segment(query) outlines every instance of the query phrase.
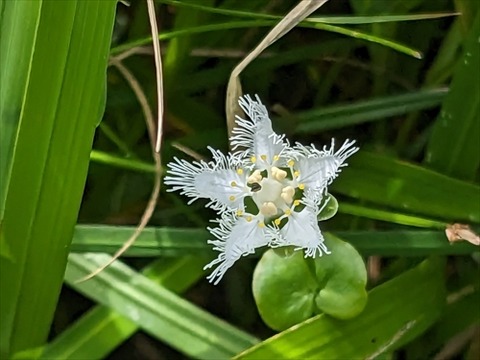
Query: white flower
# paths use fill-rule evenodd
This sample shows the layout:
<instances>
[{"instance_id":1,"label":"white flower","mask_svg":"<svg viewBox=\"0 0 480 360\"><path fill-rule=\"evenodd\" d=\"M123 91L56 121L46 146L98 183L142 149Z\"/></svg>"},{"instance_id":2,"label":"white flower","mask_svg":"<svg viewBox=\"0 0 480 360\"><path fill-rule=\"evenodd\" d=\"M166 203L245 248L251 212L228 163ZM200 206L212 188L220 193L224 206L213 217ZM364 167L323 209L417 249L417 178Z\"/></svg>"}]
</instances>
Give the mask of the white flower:
<instances>
[{"instance_id":1,"label":"white flower","mask_svg":"<svg viewBox=\"0 0 480 360\"><path fill-rule=\"evenodd\" d=\"M257 96L255 101L247 95L239 99L240 106L251 120L238 117L230 139L233 152L226 155L209 147L213 157L211 162L199 161L189 162L176 158L168 164L169 170L164 182L171 187L168 191L177 191L191 198L190 203L200 198L209 199L207 206L221 214L217 220L218 226L209 230L216 240L207 241L221 254L204 269L218 265L208 277L209 281L217 284L226 272L240 257L254 253L256 248L267 246L275 247L286 246L294 246L296 250L304 249L306 258L330 254L323 241L323 237L318 226L317 216L325 205L325 197L328 185L337 177L347 158L359 150L352 141L347 140L335 153L333 138L329 148L325 147L321 150L316 149L313 144L307 147L297 143L292 147L283 135L279 135L274 132L266 109Z\"/></svg>"}]
</instances>

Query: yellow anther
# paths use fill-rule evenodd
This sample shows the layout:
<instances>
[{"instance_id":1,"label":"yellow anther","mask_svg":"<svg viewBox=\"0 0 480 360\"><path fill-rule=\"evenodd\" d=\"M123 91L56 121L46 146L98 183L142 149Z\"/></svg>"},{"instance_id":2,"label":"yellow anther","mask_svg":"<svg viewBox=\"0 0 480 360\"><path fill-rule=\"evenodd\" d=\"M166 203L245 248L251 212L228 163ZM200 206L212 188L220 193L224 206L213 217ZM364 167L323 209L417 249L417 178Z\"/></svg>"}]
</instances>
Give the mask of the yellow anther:
<instances>
[{"instance_id":1,"label":"yellow anther","mask_svg":"<svg viewBox=\"0 0 480 360\"><path fill-rule=\"evenodd\" d=\"M230 197L229 195L229 200L232 201L236 200L235 199L235 196L231 195Z\"/></svg>"},{"instance_id":2,"label":"yellow anther","mask_svg":"<svg viewBox=\"0 0 480 360\"><path fill-rule=\"evenodd\" d=\"M274 155L273 158L274 161L278 161L279 159L279 155Z\"/></svg>"},{"instance_id":3,"label":"yellow anther","mask_svg":"<svg viewBox=\"0 0 480 360\"><path fill-rule=\"evenodd\" d=\"M240 168L236 170L236 171L238 175L242 175L243 173L243 169Z\"/></svg>"},{"instance_id":4,"label":"yellow anther","mask_svg":"<svg viewBox=\"0 0 480 360\"><path fill-rule=\"evenodd\" d=\"M280 225L281 221L280 218L278 218L274 220L275 225L278 225L276 226Z\"/></svg>"},{"instance_id":5,"label":"yellow anther","mask_svg":"<svg viewBox=\"0 0 480 360\"><path fill-rule=\"evenodd\" d=\"M290 209L286 209L285 212L285 213L287 216L291 215L291 210Z\"/></svg>"},{"instance_id":6,"label":"yellow anther","mask_svg":"<svg viewBox=\"0 0 480 360\"><path fill-rule=\"evenodd\" d=\"M247 222L251 222L253 219L253 217L252 216L248 216L245 218Z\"/></svg>"},{"instance_id":7,"label":"yellow anther","mask_svg":"<svg viewBox=\"0 0 480 360\"><path fill-rule=\"evenodd\" d=\"M293 205L296 206L300 205L300 200L294 200Z\"/></svg>"},{"instance_id":8,"label":"yellow anther","mask_svg":"<svg viewBox=\"0 0 480 360\"><path fill-rule=\"evenodd\" d=\"M229 184L233 187L236 187L237 185L238 184L234 181L233 181Z\"/></svg>"},{"instance_id":9,"label":"yellow anther","mask_svg":"<svg viewBox=\"0 0 480 360\"><path fill-rule=\"evenodd\" d=\"M295 161L293 160L289 160L287 163L287 164L289 167L293 167L295 163Z\"/></svg>"},{"instance_id":10,"label":"yellow anther","mask_svg":"<svg viewBox=\"0 0 480 360\"><path fill-rule=\"evenodd\" d=\"M257 160L255 156L252 156L250 159L250 160L252 163L256 163Z\"/></svg>"},{"instance_id":11,"label":"yellow anther","mask_svg":"<svg viewBox=\"0 0 480 360\"><path fill-rule=\"evenodd\" d=\"M305 186L303 183L301 185L300 183L298 187L300 190L304 190Z\"/></svg>"},{"instance_id":12,"label":"yellow anther","mask_svg":"<svg viewBox=\"0 0 480 360\"><path fill-rule=\"evenodd\" d=\"M244 214L243 210L237 210L236 215L238 216L242 216Z\"/></svg>"},{"instance_id":13,"label":"yellow anther","mask_svg":"<svg viewBox=\"0 0 480 360\"><path fill-rule=\"evenodd\" d=\"M294 175L295 178L299 176L300 174L300 172L298 171L294 171L293 175Z\"/></svg>"},{"instance_id":14,"label":"yellow anther","mask_svg":"<svg viewBox=\"0 0 480 360\"><path fill-rule=\"evenodd\" d=\"M265 227L265 223L263 222L259 222L258 225L258 227L263 228Z\"/></svg>"},{"instance_id":15,"label":"yellow anther","mask_svg":"<svg viewBox=\"0 0 480 360\"><path fill-rule=\"evenodd\" d=\"M266 155L262 155L260 156L263 161L266 161L267 160L267 156Z\"/></svg>"}]
</instances>

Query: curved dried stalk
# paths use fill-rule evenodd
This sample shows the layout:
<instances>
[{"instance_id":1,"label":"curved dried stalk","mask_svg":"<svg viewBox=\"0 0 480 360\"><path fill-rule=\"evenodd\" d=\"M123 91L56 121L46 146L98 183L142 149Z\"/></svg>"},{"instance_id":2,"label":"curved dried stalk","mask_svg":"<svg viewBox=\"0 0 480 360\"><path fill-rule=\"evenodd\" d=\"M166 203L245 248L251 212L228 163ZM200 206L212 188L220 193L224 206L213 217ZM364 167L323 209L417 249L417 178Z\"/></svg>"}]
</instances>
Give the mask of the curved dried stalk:
<instances>
[{"instance_id":1,"label":"curved dried stalk","mask_svg":"<svg viewBox=\"0 0 480 360\"><path fill-rule=\"evenodd\" d=\"M162 173L160 153L163 130L162 132L164 106L163 105L163 82L160 46L158 36L158 31L153 0L147 0L149 18L151 26L154 49L157 88L158 110L158 127L156 132L153 113L143 90L141 86L133 74L122 64L121 60L126 54L115 57L110 60L110 64L116 67L129 84L139 101L145 117L148 132L152 149L152 153L155 163L155 172L154 185L149 200L136 230L130 237L105 265L101 266L91 273L78 281L79 282L85 281L97 275L121 256L136 240L148 223L152 216L158 200L161 186L161 177ZM133 50L138 52L138 49Z\"/></svg>"},{"instance_id":2,"label":"curved dried stalk","mask_svg":"<svg viewBox=\"0 0 480 360\"><path fill-rule=\"evenodd\" d=\"M161 186L161 179L162 171L160 154L155 151L155 137L156 137L154 117L145 94L139 83L132 73L116 58L112 58L110 61L111 65L115 66L130 85L140 103L146 122L149 136L152 148L152 153L155 163L155 172L154 185L147 205L136 230L130 237L105 265L101 266L91 273L78 281L79 282L85 281L97 275L121 256L135 241L144 229L150 220L156 206Z\"/></svg>"},{"instance_id":3,"label":"curved dried stalk","mask_svg":"<svg viewBox=\"0 0 480 360\"><path fill-rule=\"evenodd\" d=\"M329 0L300 0L298 4L276 25L254 49L233 69L228 82L226 94L226 115L228 132L230 135L235 123L235 113L239 113L241 110L238 105L238 98L243 94L239 77L240 73L269 46L287 33L300 22L328 1Z\"/></svg>"}]
</instances>

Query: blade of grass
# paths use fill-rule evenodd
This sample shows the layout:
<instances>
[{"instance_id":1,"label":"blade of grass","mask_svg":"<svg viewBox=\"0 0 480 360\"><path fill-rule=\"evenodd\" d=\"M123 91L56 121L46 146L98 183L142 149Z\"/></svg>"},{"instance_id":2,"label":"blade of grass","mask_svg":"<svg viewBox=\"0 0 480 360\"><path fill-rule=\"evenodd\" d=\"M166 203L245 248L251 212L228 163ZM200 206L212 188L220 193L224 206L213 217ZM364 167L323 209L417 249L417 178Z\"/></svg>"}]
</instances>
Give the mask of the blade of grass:
<instances>
[{"instance_id":1,"label":"blade of grass","mask_svg":"<svg viewBox=\"0 0 480 360\"><path fill-rule=\"evenodd\" d=\"M206 359L227 358L255 344L259 341L252 336L241 331L208 313L176 295L125 265L117 261L93 278L81 283L75 282L111 258L105 254L70 254L65 279L68 284L81 293L96 301L113 309L132 320L144 330L193 358Z\"/></svg>"},{"instance_id":2,"label":"blade of grass","mask_svg":"<svg viewBox=\"0 0 480 360\"><path fill-rule=\"evenodd\" d=\"M47 336L62 282L69 247L83 191L95 127L99 123L105 100L105 74L115 12L115 1L96 1L40 1L40 15L37 26L26 31L35 31L35 39L26 88L22 94L23 101L19 121L19 128L15 142L9 186L7 190L4 214L0 237L1 248L7 248L11 254L11 258L0 257L0 291L2 298L0 305L0 357L10 359L15 352L41 345ZM17 18L11 21L23 22L22 14L17 12ZM3 2L2 6L8 7L17 2ZM6 56L15 55L14 51Z\"/></svg>"},{"instance_id":3,"label":"blade of grass","mask_svg":"<svg viewBox=\"0 0 480 360\"><path fill-rule=\"evenodd\" d=\"M334 235L344 239L352 244L364 255L378 254L383 255L397 255L420 256L432 254L468 254L479 250L475 246L468 243L455 243L451 244L446 240L444 231L411 230L379 231L366 230L364 231L333 231ZM143 257L170 256L175 257L189 254L196 255L214 256L211 247L206 242L211 236L205 229L199 228L186 229L182 228L159 228L147 227L135 244L127 251L126 255ZM134 231L134 227L122 226L96 225L77 225L72 244L72 252L82 253L87 252L100 252L113 253L123 241L127 237Z\"/></svg>"},{"instance_id":4,"label":"blade of grass","mask_svg":"<svg viewBox=\"0 0 480 360\"><path fill-rule=\"evenodd\" d=\"M155 173L155 165L137 159L127 158L111 154L96 150L92 150L90 154L90 160L99 163L105 164L107 165L134 171L151 173Z\"/></svg>"},{"instance_id":5,"label":"blade of grass","mask_svg":"<svg viewBox=\"0 0 480 360\"><path fill-rule=\"evenodd\" d=\"M379 120L388 117L402 115L407 113L431 108L440 105L449 90L441 87L440 89L421 90L404 94L371 99L366 101L350 104L337 105L319 109L315 109L292 115L292 119L298 120L299 124L294 131L297 133L308 133L343 127Z\"/></svg>"},{"instance_id":6,"label":"blade of grass","mask_svg":"<svg viewBox=\"0 0 480 360\"><path fill-rule=\"evenodd\" d=\"M133 321L104 305L97 305L46 346L40 358L41 359L97 359L104 358L114 349L139 330L139 326ZM180 258L156 260L141 272L156 283L164 286L176 293L181 293L187 289L204 275L202 268L205 261L205 257L192 256Z\"/></svg>"},{"instance_id":7,"label":"blade of grass","mask_svg":"<svg viewBox=\"0 0 480 360\"><path fill-rule=\"evenodd\" d=\"M385 221L392 223L417 227L437 229L443 230L447 224L445 222L441 222L416 216L407 215L390 211L373 208L362 205L360 205L343 202L342 203L338 210L341 213L364 217L371 219Z\"/></svg>"},{"instance_id":8,"label":"blade of grass","mask_svg":"<svg viewBox=\"0 0 480 360\"><path fill-rule=\"evenodd\" d=\"M363 151L355 155L349 163L349 167L345 169L332 185L332 190L345 195L398 210L403 213L407 211L412 214L432 218L440 219L450 222L464 220L469 222L480 223L480 188L476 185L461 181L421 167L389 157Z\"/></svg>"},{"instance_id":9,"label":"blade of grass","mask_svg":"<svg viewBox=\"0 0 480 360\"><path fill-rule=\"evenodd\" d=\"M194 34L217 31L222 31L241 28L264 27L269 27L277 23L278 20L250 20L248 21L237 21L215 24L196 26L159 34L159 40L167 40L182 36L188 36ZM377 43L416 58L422 57L418 51L407 46L391 40L385 39L369 34L349 29L327 24L317 23L301 23L297 24L300 27L329 31L345 35L351 37ZM152 37L145 37L116 47L111 50L111 54L115 55L136 47L150 44L152 41Z\"/></svg>"},{"instance_id":10,"label":"blade of grass","mask_svg":"<svg viewBox=\"0 0 480 360\"><path fill-rule=\"evenodd\" d=\"M379 44L389 47L395 50L417 58L421 58L421 53L406 46L390 40L381 38L373 35L329 24L334 23L342 23L335 20L335 18L330 18L330 21L321 21L326 18L314 18L310 20L307 18L298 24L298 26L318 29L333 32ZM284 17L266 14L253 13L244 11L229 10L189 3L184 3L173 0L162 0L162 2L173 5L182 6L225 15L247 17L274 19L278 20ZM346 17L340 17L340 21L344 21L343 24L359 24L366 23L386 22L382 15L377 17L370 17L370 22L368 21L368 17L360 17L360 19L353 17L351 22L347 22ZM456 13L441 14L440 17L444 15L449 16L456 15ZM432 18L437 18L439 14L432 15ZM398 19L389 21L399 21Z\"/></svg>"},{"instance_id":11,"label":"blade of grass","mask_svg":"<svg viewBox=\"0 0 480 360\"><path fill-rule=\"evenodd\" d=\"M396 15L363 16L347 16L309 17L302 21L306 22L321 22L329 24L365 24L389 22L409 21L434 19L459 15L457 12L451 12L447 13L414 14ZM182 2L177 0L158 0L158 2L181 7L189 7L208 12L235 17L243 17L264 18L279 19L283 17L282 16L258 13L254 13L246 11L220 8L216 7L201 5L197 3Z\"/></svg>"},{"instance_id":12,"label":"blade of grass","mask_svg":"<svg viewBox=\"0 0 480 360\"><path fill-rule=\"evenodd\" d=\"M0 119L1 123L0 140L0 219L4 218L3 214L12 158L12 154L15 136L18 126L19 116L33 51L36 32L40 15L41 2L30 3L17 1L8 3L3 2L0 11L0 77L1 81L0 92ZM23 21L18 21L19 17Z\"/></svg>"},{"instance_id":13,"label":"blade of grass","mask_svg":"<svg viewBox=\"0 0 480 360\"><path fill-rule=\"evenodd\" d=\"M466 40L464 52L455 70L450 92L445 100L434 127L428 146L425 160L428 165L446 174L465 180L474 180L480 165L480 148L479 144L480 134L480 51L479 43L480 33L480 11L477 15L469 36Z\"/></svg>"}]
</instances>

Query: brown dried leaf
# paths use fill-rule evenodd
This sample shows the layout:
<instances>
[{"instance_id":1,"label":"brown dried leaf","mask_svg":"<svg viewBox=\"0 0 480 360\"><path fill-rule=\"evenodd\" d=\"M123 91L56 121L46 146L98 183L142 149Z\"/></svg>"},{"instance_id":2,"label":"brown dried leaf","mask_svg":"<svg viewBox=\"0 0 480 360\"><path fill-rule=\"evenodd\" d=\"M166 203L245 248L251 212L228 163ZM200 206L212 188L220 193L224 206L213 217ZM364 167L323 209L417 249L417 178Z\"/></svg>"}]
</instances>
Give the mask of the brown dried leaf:
<instances>
[{"instance_id":1,"label":"brown dried leaf","mask_svg":"<svg viewBox=\"0 0 480 360\"><path fill-rule=\"evenodd\" d=\"M447 225L445 231L447 238L449 242L466 241L478 246L480 245L480 236L473 231L469 226L464 224L455 223L451 225Z\"/></svg>"}]
</instances>

